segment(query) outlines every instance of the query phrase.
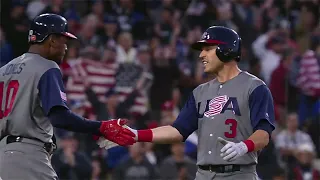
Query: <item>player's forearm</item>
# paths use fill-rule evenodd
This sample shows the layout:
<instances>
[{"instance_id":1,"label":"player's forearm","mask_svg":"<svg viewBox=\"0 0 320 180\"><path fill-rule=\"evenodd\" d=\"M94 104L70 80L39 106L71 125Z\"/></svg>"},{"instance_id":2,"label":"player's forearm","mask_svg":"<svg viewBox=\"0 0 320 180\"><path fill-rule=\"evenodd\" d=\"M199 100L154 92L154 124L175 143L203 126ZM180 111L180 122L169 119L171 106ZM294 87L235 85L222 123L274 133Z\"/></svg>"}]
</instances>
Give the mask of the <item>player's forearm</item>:
<instances>
[{"instance_id":1,"label":"player's forearm","mask_svg":"<svg viewBox=\"0 0 320 180\"><path fill-rule=\"evenodd\" d=\"M71 111L64 108L54 108L50 111L49 116L49 118L51 122L54 127L59 128L65 129L71 131L83 133L90 133L96 135L100 135L100 133L99 129L101 125L101 122L97 121L92 121L84 119L84 118L73 113Z\"/></svg>"},{"instance_id":2,"label":"player's forearm","mask_svg":"<svg viewBox=\"0 0 320 180\"><path fill-rule=\"evenodd\" d=\"M151 142L160 143L170 143L181 142L183 139L182 135L181 135L177 129L171 126L164 126L160 127L152 129L153 135L153 141Z\"/></svg>"},{"instance_id":3,"label":"player's forearm","mask_svg":"<svg viewBox=\"0 0 320 180\"><path fill-rule=\"evenodd\" d=\"M171 126L162 126L157 128L144 130L139 130L137 131L138 137L138 141L143 142L151 142L164 144L168 144L177 142L181 142L183 139L182 135L181 135L177 129Z\"/></svg>"},{"instance_id":4,"label":"player's forearm","mask_svg":"<svg viewBox=\"0 0 320 180\"><path fill-rule=\"evenodd\" d=\"M268 145L269 141L269 135L266 131L262 130L257 130L247 139L250 140L254 143L254 150L253 150L254 152L262 150L264 147Z\"/></svg>"}]
</instances>

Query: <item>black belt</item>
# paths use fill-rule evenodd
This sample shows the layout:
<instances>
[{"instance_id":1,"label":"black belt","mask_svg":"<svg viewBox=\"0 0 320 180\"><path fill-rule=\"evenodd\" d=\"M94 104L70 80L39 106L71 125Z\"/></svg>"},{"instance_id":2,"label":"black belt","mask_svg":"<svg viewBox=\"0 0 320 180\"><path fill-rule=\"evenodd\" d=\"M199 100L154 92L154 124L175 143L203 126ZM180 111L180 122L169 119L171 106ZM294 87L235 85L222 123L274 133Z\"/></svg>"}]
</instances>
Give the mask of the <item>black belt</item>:
<instances>
[{"instance_id":1,"label":"black belt","mask_svg":"<svg viewBox=\"0 0 320 180\"><path fill-rule=\"evenodd\" d=\"M56 150L57 146L53 143L44 143L39 140L35 139L27 138L19 136L13 136L9 135L8 137L7 135L7 144L13 143L16 142L22 142L38 145L43 147L50 155Z\"/></svg>"},{"instance_id":2,"label":"black belt","mask_svg":"<svg viewBox=\"0 0 320 180\"><path fill-rule=\"evenodd\" d=\"M242 165L199 165L198 167L203 170L219 173L227 173L231 172L240 171L240 166Z\"/></svg>"}]
</instances>

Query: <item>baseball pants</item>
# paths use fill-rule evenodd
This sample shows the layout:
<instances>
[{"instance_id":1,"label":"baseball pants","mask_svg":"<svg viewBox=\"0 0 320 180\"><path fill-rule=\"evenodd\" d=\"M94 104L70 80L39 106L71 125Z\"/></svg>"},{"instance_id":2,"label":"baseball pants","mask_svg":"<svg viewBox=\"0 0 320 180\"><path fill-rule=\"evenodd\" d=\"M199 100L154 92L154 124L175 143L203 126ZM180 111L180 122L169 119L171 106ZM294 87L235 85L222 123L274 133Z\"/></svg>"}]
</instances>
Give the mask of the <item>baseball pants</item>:
<instances>
[{"instance_id":1,"label":"baseball pants","mask_svg":"<svg viewBox=\"0 0 320 180\"><path fill-rule=\"evenodd\" d=\"M233 172L227 173L220 173L212 172L208 170L203 170L199 168L198 169L197 171L195 180L259 180L258 176L256 172L256 166L254 165L250 166L244 166L240 168L240 171Z\"/></svg>"},{"instance_id":2,"label":"baseball pants","mask_svg":"<svg viewBox=\"0 0 320 180\"><path fill-rule=\"evenodd\" d=\"M0 141L0 177L4 180L59 180L56 173L51 165L50 156L42 146L28 143L20 142L16 142L7 144L7 136Z\"/></svg>"}]
</instances>

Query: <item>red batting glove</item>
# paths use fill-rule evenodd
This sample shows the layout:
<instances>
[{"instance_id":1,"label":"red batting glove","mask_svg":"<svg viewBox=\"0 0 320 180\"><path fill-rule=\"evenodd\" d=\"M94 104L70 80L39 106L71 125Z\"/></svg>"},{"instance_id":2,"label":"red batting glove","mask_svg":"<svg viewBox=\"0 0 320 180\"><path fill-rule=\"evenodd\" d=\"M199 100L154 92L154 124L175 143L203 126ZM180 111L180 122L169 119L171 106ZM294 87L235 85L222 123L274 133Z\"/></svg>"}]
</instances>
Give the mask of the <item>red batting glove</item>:
<instances>
[{"instance_id":1,"label":"red batting glove","mask_svg":"<svg viewBox=\"0 0 320 180\"><path fill-rule=\"evenodd\" d=\"M129 130L123 127L122 126L126 124L127 120L123 119L120 119L119 121L116 119L111 119L113 120L104 121L103 120L99 130L101 133L107 140L109 140L122 146L126 146L134 144L136 142L134 138L135 138L135 134Z\"/></svg>"}]
</instances>

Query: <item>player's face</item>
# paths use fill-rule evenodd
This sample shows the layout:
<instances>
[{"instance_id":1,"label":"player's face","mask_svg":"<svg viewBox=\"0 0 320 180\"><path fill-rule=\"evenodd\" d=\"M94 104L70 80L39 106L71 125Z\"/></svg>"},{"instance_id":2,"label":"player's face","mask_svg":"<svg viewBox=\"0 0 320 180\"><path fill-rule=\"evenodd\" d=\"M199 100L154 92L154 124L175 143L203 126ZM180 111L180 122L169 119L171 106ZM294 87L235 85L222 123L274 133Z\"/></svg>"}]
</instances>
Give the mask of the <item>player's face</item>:
<instances>
[{"instance_id":1,"label":"player's face","mask_svg":"<svg viewBox=\"0 0 320 180\"><path fill-rule=\"evenodd\" d=\"M53 40L51 41L50 50L50 59L53 60L59 64L63 61L65 55L67 50L67 46L68 38L64 36L55 36Z\"/></svg>"},{"instance_id":2,"label":"player's face","mask_svg":"<svg viewBox=\"0 0 320 180\"><path fill-rule=\"evenodd\" d=\"M199 56L203 63L204 67L204 72L212 74L217 74L223 67L224 63L221 61L219 59L216 54L216 50L217 46L204 46Z\"/></svg>"}]
</instances>

